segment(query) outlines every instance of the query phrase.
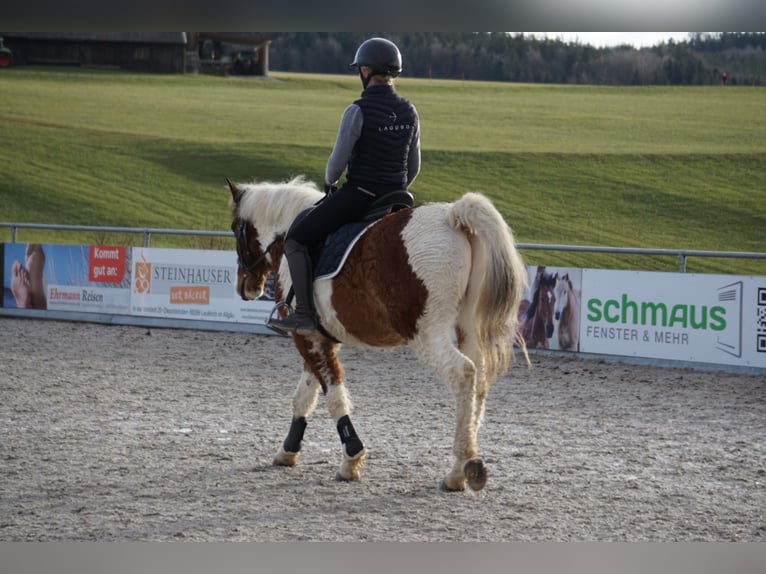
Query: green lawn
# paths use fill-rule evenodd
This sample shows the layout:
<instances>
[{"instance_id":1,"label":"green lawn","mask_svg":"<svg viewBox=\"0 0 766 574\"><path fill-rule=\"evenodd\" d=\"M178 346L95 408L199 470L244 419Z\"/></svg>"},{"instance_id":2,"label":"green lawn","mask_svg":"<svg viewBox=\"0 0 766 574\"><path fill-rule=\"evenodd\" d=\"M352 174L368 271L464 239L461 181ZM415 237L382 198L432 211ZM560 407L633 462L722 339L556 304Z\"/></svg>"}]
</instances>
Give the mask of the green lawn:
<instances>
[{"instance_id":1,"label":"green lawn","mask_svg":"<svg viewBox=\"0 0 766 574\"><path fill-rule=\"evenodd\" d=\"M609 246L766 252L766 91L751 87L591 87L400 79L397 88L417 106L422 120L423 170L412 189L419 201L452 201L469 189L489 195L511 225L519 242ZM19 67L0 71L0 221L223 230L228 229L228 193L224 180L281 180L301 173L319 182L344 108L360 94L357 77L274 73L271 80L189 76L144 75L85 69ZM529 251L523 252L528 263L590 267L676 270L675 258ZM766 261L691 258L688 271L766 275ZM21 230L18 239L65 243L90 242L139 243L140 237ZM190 238L156 236L152 245L190 246ZM9 232L0 228L0 240L8 240ZM233 248L233 242L221 241L219 247Z\"/></svg>"}]
</instances>

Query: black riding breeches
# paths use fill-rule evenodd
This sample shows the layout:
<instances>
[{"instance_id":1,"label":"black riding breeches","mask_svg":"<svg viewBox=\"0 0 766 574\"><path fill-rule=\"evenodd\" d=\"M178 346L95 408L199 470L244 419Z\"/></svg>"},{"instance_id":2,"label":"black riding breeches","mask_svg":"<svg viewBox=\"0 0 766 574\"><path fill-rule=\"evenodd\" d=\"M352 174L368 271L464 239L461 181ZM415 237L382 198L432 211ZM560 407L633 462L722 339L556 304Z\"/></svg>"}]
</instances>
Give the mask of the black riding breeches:
<instances>
[{"instance_id":1,"label":"black riding breeches","mask_svg":"<svg viewBox=\"0 0 766 574\"><path fill-rule=\"evenodd\" d=\"M377 198L375 194L360 189L355 186L345 185L324 199L290 228L286 237L303 245L309 247L319 244L331 233L345 224L361 219L369 207Z\"/></svg>"}]
</instances>

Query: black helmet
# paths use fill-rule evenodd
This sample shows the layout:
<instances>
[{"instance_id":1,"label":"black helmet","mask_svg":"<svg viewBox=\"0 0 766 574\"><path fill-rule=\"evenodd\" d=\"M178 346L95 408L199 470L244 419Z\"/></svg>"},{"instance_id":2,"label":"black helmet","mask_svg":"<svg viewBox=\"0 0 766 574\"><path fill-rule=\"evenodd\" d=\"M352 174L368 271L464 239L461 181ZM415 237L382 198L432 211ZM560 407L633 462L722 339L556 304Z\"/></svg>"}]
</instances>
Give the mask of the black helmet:
<instances>
[{"instance_id":1,"label":"black helmet","mask_svg":"<svg viewBox=\"0 0 766 574\"><path fill-rule=\"evenodd\" d=\"M381 74L386 74L396 77L402 72L402 59L398 47L392 42L383 38L372 38L363 42L357 50L354 61L349 65L358 67L365 66L372 68L372 75Z\"/></svg>"}]
</instances>

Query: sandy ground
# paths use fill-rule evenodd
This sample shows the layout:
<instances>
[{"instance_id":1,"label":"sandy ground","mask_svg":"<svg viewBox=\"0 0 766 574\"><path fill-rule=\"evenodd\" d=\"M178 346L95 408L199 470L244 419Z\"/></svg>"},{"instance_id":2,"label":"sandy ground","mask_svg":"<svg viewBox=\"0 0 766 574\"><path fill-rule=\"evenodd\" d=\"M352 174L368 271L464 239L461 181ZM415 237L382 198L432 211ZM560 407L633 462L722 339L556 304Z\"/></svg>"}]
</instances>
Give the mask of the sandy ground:
<instances>
[{"instance_id":1,"label":"sandy ground","mask_svg":"<svg viewBox=\"0 0 766 574\"><path fill-rule=\"evenodd\" d=\"M763 376L611 363L572 356L534 355L531 371L519 360L492 389L479 442L491 476L483 492L443 493L437 486L451 465L453 408L450 390L417 362L409 350L343 350L355 425L370 454L360 482L340 483L333 480L340 455L338 438L322 400L309 424L299 466L276 469L270 464L289 427L291 395L299 376L300 360L289 339L271 336L0 318L0 541L293 540L356 541L568 541L573 540L766 541L766 381Z\"/></svg>"}]
</instances>

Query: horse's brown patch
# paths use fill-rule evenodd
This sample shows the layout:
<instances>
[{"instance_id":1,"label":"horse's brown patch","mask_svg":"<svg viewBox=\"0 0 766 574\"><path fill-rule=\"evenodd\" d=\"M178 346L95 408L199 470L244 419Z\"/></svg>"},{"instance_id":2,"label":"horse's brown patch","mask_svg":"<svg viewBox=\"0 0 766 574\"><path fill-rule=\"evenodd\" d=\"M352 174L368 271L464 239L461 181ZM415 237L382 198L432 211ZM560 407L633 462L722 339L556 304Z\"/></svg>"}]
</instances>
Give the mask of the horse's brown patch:
<instances>
[{"instance_id":1,"label":"horse's brown patch","mask_svg":"<svg viewBox=\"0 0 766 574\"><path fill-rule=\"evenodd\" d=\"M340 321L349 333L363 343L374 346L387 347L402 345L413 338L417 330L417 321L423 313L428 294L424 284L415 274L410 265L401 234L410 219L412 210L403 210L388 216L371 228L359 241L349 255L341 273L333 279L332 304Z\"/></svg>"},{"instance_id":2,"label":"horse's brown patch","mask_svg":"<svg viewBox=\"0 0 766 574\"><path fill-rule=\"evenodd\" d=\"M236 291L241 294L243 291L256 292L262 291L270 273L277 273L282 256L284 247L282 241L276 241L270 248L270 261L264 260L262 264L248 272L243 268L250 265L263 255L263 250L267 247L262 244L258 230L250 223L246 221L235 211L232 216L231 228L235 236L237 254L241 264L237 267L237 276ZM280 301L283 297L282 286L278 282L275 286L275 300ZM247 226L245 232L246 244L242 244L240 228L243 224Z\"/></svg>"},{"instance_id":3,"label":"horse's brown patch","mask_svg":"<svg viewBox=\"0 0 766 574\"><path fill-rule=\"evenodd\" d=\"M343 384L343 369L338 357L338 352L340 345L327 339L308 339L294 333L293 338L297 349L304 359L304 368L311 372L319 382L323 393L327 393L328 385Z\"/></svg>"}]
</instances>

